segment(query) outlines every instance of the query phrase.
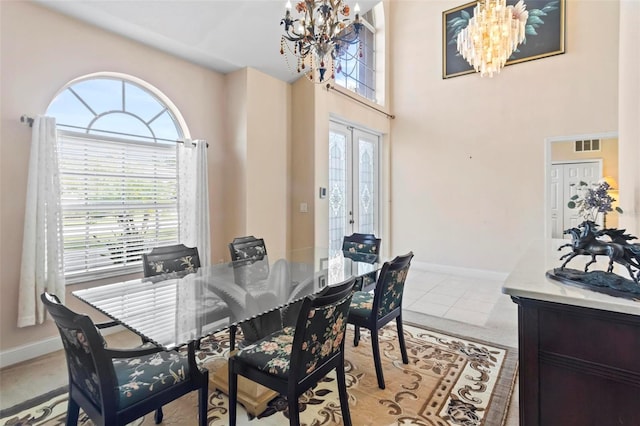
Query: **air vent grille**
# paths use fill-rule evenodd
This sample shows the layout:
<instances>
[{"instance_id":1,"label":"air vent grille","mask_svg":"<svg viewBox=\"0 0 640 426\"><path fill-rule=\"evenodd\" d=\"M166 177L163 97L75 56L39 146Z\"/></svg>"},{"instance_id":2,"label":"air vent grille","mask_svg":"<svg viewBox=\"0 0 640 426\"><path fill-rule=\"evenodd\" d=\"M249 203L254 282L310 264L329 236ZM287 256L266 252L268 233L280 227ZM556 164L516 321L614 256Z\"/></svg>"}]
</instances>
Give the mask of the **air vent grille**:
<instances>
[{"instance_id":1,"label":"air vent grille","mask_svg":"<svg viewBox=\"0 0 640 426\"><path fill-rule=\"evenodd\" d=\"M583 152L600 151L600 139L586 139L584 140L576 140L574 146L575 152Z\"/></svg>"}]
</instances>

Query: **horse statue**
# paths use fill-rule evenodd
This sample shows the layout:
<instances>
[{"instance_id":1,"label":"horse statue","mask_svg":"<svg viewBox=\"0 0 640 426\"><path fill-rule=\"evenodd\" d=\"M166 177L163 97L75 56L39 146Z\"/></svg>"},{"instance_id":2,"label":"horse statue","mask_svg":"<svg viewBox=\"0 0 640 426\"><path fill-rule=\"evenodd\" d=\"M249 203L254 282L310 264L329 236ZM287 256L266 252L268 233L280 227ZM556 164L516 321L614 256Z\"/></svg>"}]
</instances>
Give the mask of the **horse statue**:
<instances>
[{"instance_id":1,"label":"horse statue","mask_svg":"<svg viewBox=\"0 0 640 426\"><path fill-rule=\"evenodd\" d=\"M640 244L636 243L631 243L628 241L633 240L638 238L634 236L626 233L626 229L621 229L607 228L598 232L598 236L607 236L614 243L621 244L624 249L625 260L638 269L639 269L637 278L640 280Z\"/></svg>"},{"instance_id":2,"label":"horse statue","mask_svg":"<svg viewBox=\"0 0 640 426\"><path fill-rule=\"evenodd\" d=\"M631 267L640 268L640 263L628 254L625 247L629 244L622 244L618 242L610 241L603 241L596 238L603 233L597 230L597 225L591 221L585 221L576 228L571 228L564 231L564 234L570 234L573 242L559 246L558 251L565 247L571 247L573 251L563 255L560 260L566 259L559 269L564 269L568 262L579 255L588 255L592 257L590 261L585 266L584 271L587 272L590 265L596 262L596 256L605 255L609 257L608 273L612 273L614 262L622 265L627 269L632 280L636 283L640 283L640 272L636 275Z\"/></svg>"}]
</instances>

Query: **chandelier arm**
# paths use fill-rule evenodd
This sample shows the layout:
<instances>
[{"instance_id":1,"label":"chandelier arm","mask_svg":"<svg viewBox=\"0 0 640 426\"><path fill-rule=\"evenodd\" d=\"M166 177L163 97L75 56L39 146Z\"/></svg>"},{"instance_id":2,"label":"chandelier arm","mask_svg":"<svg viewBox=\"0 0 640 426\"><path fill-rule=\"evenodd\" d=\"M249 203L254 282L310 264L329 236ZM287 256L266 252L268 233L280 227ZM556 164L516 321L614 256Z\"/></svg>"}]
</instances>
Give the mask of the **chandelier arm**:
<instances>
[{"instance_id":1,"label":"chandelier arm","mask_svg":"<svg viewBox=\"0 0 640 426\"><path fill-rule=\"evenodd\" d=\"M292 36L287 33L282 35L286 40L293 42L297 42L304 39L304 37L302 36L297 36L299 35Z\"/></svg>"},{"instance_id":2,"label":"chandelier arm","mask_svg":"<svg viewBox=\"0 0 640 426\"><path fill-rule=\"evenodd\" d=\"M291 2L287 3L285 15L280 24L284 26L284 33L281 40L281 45L293 43L293 52L291 46L286 47L288 51L298 58L298 72L307 72L308 65L311 72L310 77L314 81L313 74L317 71L316 75L321 83L326 77L334 78L334 62L341 54L341 46L353 45L359 41L359 31L362 26L359 16L359 8L356 4L355 21L351 21L349 17L351 10L344 0L305 0L297 3L294 9L303 16L293 19L291 15ZM285 54L284 46L281 46L281 53Z\"/></svg>"}]
</instances>

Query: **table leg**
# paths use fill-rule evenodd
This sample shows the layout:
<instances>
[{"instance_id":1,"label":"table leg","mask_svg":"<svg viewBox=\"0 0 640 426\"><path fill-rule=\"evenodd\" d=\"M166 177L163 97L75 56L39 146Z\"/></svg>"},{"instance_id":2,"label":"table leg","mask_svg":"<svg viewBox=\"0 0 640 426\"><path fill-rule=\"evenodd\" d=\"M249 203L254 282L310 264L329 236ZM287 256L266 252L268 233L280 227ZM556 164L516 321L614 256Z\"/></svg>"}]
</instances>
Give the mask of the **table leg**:
<instances>
[{"instance_id":1,"label":"table leg","mask_svg":"<svg viewBox=\"0 0 640 426\"><path fill-rule=\"evenodd\" d=\"M235 324L229 327L230 347L230 353L233 353L235 349L235 339L237 327Z\"/></svg>"}]
</instances>

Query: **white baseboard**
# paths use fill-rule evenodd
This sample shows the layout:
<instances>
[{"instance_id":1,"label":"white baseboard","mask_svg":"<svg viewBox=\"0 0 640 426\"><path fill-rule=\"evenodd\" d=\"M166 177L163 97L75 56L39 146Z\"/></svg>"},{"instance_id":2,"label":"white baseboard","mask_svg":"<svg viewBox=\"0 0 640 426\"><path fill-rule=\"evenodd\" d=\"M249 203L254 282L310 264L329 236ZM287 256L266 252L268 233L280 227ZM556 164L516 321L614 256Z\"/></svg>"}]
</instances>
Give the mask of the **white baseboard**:
<instances>
[{"instance_id":1,"label":"white baseboard","mask_svg":"<svg viewBox=\"0 0 640 426\"><path fill-rule=\"evenodd\" d=\"M63 349L62 341L59 335L57 333L56 336L26 345L20 346L4 351L0 352L0 368L4 368L18 363L26 361ZM107 335L124 330L124 327L120 326L116 326L101 331L102 335Z\"/></svg>"},{"instance_id":2,"label":"white baseboard","mask_svg":"<svg viewBox=\"0 0 640 426\"><path fill-rule=\"evenodd\" d=\"M458 276L500 281L505 281L509 273L505 272L458 267L446 265L442 265L416 261L412 261L411 264L413 268L425 271L434 272Z\"/></svg>"},{"instance_id":3,"label":"white baseboard","mask_svg":"<svg viewBox=\"0 0 640 426\"><path fill-rule=\"evenodd\" d=\"M26 345L17 347L4 351L0 352L0 368L4 368L8 366L33 359L56 351L62 349L62 341L59 335Z\"/></svg>"}]
</instances>

